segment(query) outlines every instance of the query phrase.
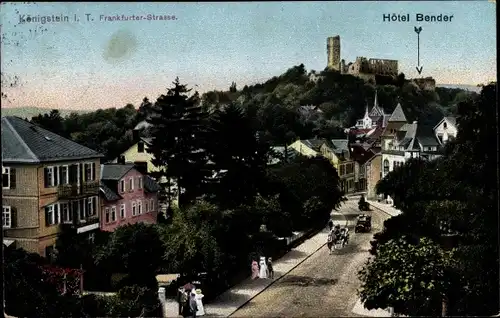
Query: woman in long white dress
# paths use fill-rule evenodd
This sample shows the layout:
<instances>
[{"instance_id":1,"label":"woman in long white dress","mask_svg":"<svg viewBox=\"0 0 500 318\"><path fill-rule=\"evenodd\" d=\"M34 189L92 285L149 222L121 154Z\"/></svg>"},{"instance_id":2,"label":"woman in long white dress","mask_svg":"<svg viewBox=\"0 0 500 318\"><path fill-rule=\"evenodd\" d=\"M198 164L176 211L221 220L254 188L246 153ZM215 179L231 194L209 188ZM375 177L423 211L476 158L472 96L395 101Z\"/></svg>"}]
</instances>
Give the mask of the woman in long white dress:
<instances>
[{"instance_id":1,"label":"woman in long white dress","mask_svg":"<svg viewBox=\"0 0 500 318\"><path fill-rule=\"evenodd\" d=\"M259 277L264 279L268 278L268 270L265 257L260 257L260 270Z\"/></svg>"},{"instance_id":2,"label":"woman in long white dress","mask_svg":"<svg viewBox=\"0 0 500 318\"><path fill-rule=\"evenodd\" d=\"M195 297L197 305L197 309L196 316L201 316L205 315L204 307L203 304L202 300L204 296L202 293L201 289L196 289L196 293Z\"/></svg>"}]
</instances>

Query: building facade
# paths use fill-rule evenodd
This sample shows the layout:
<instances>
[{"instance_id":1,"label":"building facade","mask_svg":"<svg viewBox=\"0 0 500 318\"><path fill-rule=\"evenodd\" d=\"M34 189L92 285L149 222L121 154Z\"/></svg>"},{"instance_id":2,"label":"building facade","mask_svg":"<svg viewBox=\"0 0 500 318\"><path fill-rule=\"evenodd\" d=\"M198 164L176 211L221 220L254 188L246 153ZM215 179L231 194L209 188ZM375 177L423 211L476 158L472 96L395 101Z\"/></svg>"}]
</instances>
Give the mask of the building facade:
<instances>
[{"instance_id":1,"label":"building facade","mask_svg":"<svg viewBox=\"0 0 500 318\"><path fill-rule=\"evenodd\" d=\"M376 187L377 183L381 180L382 176L382 153L377 153L370 157L365 164L366 168L366 181L367 183L366 188L367 194L367 198L373 200L377 198Z\"/></svg>"},{"instance_id":2,"label":"building facade","mask_svg":"<svg viewBox=\"0 0 500 318\"><path fill-rule=\"evenodd\" d=\"M139 222L155 224L157 219L159 205L158 198L159 185L150 177L139 172L133 164L106 164L101 166L101 174L100 193L101 203L100 228L104 231L113 231L118 227L127 224L133 224Z\"/></svg>"},{"instance_id":3,"label":"building facade","mask_svg":"<svg viewBox=\"0 0 500 318\"><path fill-rule=\"evenodd\" d=\"M52 254L59 233L66 227L74 228L86 237L99 228L98 177L100 173L100 160L104 155L51 132L20 118L11 116L2 118L2 172L3 182L2 193L4 244L13 244L17 247L50 258Z\"/></svg>"}]
</instances>

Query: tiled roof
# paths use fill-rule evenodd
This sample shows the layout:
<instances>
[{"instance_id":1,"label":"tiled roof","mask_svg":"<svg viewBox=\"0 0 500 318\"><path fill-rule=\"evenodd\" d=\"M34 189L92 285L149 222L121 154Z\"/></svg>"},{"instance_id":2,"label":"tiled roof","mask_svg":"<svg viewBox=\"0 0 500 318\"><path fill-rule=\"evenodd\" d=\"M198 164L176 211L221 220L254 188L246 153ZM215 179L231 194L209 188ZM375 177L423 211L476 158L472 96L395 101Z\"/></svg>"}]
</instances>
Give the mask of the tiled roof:
<instances>
[{"instance_id":1,"label":"tiled roof","mask_svg":"<svg viewBox=\"0 0 500 318\"><path fill-rule=\"evenodd\" d=\"M351 158L357 162L361 164L365 164L367 160L370 159L373 154L371 151L367 151L363 146L363 144L352 144L351 147Z\"/></svg>"},{"instance_id":2,"label":"tiled roof","mask_svg":"<svg viewBox=\"0 0 500 318\"><path fill-rule=\"evenodd\" d=\"M100 185L100 190L101 192L104 196L107 202L108 201L116 201L121 199L122 197L119 195L104 183L101 180Z\"/></svg>"},{"instance_id":3,"label":"tiled roof","mask_svg":"<svg viewBox=\"0 0 500 318\"><path fill-rule=\"evenodd\" d=\"M157 192L161 189L159 184L152 178L149 176L145 175L144 178L144 186L145 190L152 193Z\"/></svg>"},{"instance_id":4,"label":"tiled roof","mask_svg":"<svg viewBox=\"0 0 500 318\"><path fill-rule=\"evenodd\" d=\"M398 104L391 115L391 116L388 121L389 122L407 122L407 120L400 103L398 103Z\"/></svg>"},{"instance_id":5,"label":"tiled roof","mask_svg":"<svg viewBox=\"0 0 500 318\"><path fill-rule=\"evenodd\" d=\"M134 164L105 164L101 165L101 179L104 180L119 180L129 171L134 168Z\"/></svg>"},{"instance_id":6,"label":"tiled roof","mask_svg":"<svg viewBox=\"0 0 500 318\"><path fill-rule=\"evenodd\" d=\"M306 140L302 140L302 143L311 149L317 151L319 151L319 149L324 142L323 140L319 139L310 139Z\"/></svg>"},{"instance_id":7,"label":"tiled roof","mask_svg":"<svg viewBox=\"0 0 500 318\"><path fill-rule=\"evenodd\" d=\"M334 139L330 140L331 144L335 147L334 148L333 150L336 152L349 151L348 143L349 145L349 143L347 139Z\"/></svg>"},{"instance_id":8,"label":"tiled roof","mask_svg":"<svg viewBox=\"0 0 500 318\"><path fill-rule=\"evenodd\" d=\"M97 158L104 156L96 151L49 131L18 117L10 116L6 116L1 118L2 144L2 158L4 162L21 163L34 163L58 161Z\"/></svg>"},{"instance_id":9,"label":"tiled roof","mask_svg":"<svg viewBox=\"0 0 500 318\"><path fill-rule=\"evenodd\" d=\"M433 146L438 147L440 144L435 135L431 126L423 125L419 125L417 129L416 137L421 145L425 147Z\"/></svg>"}]
</instances>

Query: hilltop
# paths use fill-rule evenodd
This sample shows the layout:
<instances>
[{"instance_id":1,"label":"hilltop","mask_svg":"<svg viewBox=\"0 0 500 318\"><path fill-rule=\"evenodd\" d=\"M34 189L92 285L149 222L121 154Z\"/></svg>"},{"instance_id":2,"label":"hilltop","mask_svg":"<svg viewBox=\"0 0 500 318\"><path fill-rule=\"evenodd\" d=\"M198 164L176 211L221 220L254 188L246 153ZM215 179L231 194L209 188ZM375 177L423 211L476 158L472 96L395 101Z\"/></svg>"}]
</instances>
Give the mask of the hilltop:
<instances>
[{"instance_id":1,"label":"hilltop","mask_svg":"<svg viewBox=\"0 0 500 318\"><path fill-rule=\"evenodd\" d=\"M313 71L307 72L305 66L302 64L291 68L281 75L272 77L263 83L247 86L238 90L235 83L226 91L212 91L202 94L202 100L205 107L214 108L233 102L256 113L273 105L281 105L295 111L300 105L314 105L319 107L323 112L329 124L338 127L350 127L363 116L367 105L371 108L374 103L375 92L377 92L379 105L391 113L400 102L409 121L417 120L429 124L437 122L445 115L451 115L456 113L456 104L477 93L458 88L438 87L433 90L424 90L413 84L401 74L394 80L383 85L374 85L351 75L346 75L326 69L320 72Z\"/></svg>"},{"instance_id":2,"label":"hilltop","mask_svg":"<svg viewBox=\"0 0 500 318\"><path fill-rule=\"evenodd\" d=\"M40 114L44 115L50 113L51 108L31 107L18 107L14 108L1 108L1 117L10 116L18 116L18 117L31 119L31 118L39 115ZM65 117L72 113L83 114L91 112L91 110L87 111L64 109L58 109L62 117Z\"/></svg>"}]
</instances>

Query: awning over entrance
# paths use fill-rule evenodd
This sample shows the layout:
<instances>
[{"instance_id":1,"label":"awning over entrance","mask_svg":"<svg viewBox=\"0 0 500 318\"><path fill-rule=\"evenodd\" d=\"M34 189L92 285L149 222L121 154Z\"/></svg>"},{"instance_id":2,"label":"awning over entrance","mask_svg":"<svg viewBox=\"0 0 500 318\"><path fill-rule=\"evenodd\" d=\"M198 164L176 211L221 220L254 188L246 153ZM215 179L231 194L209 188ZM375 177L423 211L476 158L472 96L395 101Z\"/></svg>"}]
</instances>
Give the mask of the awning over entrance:
<instances>
[{"instance_id":1,"label":"awning over entrance","mask_svg":"<svg viewBox=\"0 0 500 318\"><path fill-rule=\"evenodd\" d=\"M15 242L15 240L7 239L3 239L3 244L8 247L9 246Z\"/></svg>"}]
</instances>

